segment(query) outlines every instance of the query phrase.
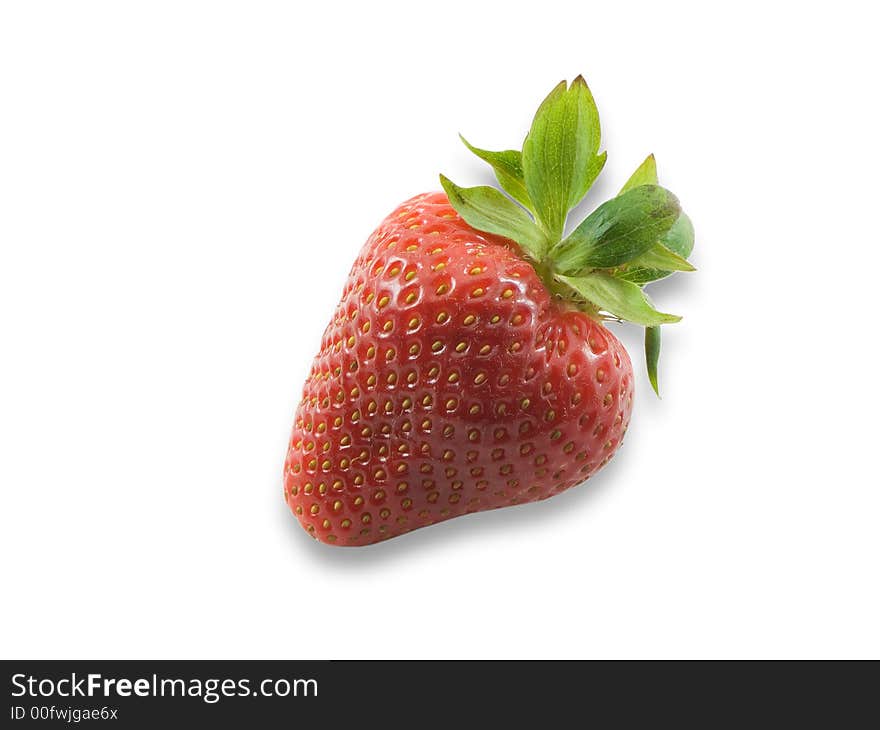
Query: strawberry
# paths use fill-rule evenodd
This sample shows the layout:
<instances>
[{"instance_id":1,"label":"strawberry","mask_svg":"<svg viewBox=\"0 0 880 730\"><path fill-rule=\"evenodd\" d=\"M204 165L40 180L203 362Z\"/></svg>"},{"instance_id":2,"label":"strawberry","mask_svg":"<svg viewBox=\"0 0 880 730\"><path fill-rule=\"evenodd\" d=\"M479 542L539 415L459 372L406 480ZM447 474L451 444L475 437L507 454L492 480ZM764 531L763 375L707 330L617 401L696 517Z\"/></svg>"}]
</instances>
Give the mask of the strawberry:
<instances>
[{"instance_id":1,"label":"strawberry","mask_svg":"<svg viewBox=\"0 0 880 730\"><path fill-rule=\"evenodd\" d=\"M505 194L493 187L460 188L441 175L444 191L417 195L392 212L370 236L356 260L307 379L295 418L284 469L284 498L305 529L322 542L351 546L365 545L464 514L548 498L589 478L617 452L629 423L633 400L633 370L627 351L603 323L610 318L644 324L649 377L655 389L660 325L681 319L655 310L640 287L677 270L694 270L686 260L693 244L693 229L673 195L657 185L655 159L648 157L622 189L565 236L567 214L583 197L603 167L598 116L588 87L580 76L570 85L560 83L540 106L521 151L492 152L464 144L493 168Z\"/></svg>"}]
</instances>

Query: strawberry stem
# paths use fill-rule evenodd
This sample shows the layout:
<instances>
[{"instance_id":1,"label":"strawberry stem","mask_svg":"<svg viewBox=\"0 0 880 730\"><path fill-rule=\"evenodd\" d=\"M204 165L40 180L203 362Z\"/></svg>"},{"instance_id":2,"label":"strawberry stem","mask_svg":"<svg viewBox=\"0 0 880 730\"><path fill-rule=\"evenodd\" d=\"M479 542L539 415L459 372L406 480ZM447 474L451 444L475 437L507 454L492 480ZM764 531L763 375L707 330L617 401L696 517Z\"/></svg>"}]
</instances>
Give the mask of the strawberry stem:
<instances>
[{"instance_id":1,"label":"strawberry stem","mask_svg":"<svg viewBox=\"0 0 880 730\"><path fill-rule=\"evenodd\" d=\"M469 150L492 166L503 192L488 186L460 188L441 174L441 183L453 207L472 228L513 239L531 262L552 295L594 317L634 322L648 328L646 344L649 376L656 391L656 365L659 354L659 325L678 321L681 317L657 312L642 290L646 284L677 271L694 271L687 259L693 249L694 228L673 194L658 185L655 159L651 154L630 177L617 196L599 206L565 237L568 214L580 203L605 165L606 152L599 152L601 133L598 111L587 83L579 75L570 85L561 81L541 103L521 150L494 152L475 147L462 137Z\"/></svg>"}]
</instances>

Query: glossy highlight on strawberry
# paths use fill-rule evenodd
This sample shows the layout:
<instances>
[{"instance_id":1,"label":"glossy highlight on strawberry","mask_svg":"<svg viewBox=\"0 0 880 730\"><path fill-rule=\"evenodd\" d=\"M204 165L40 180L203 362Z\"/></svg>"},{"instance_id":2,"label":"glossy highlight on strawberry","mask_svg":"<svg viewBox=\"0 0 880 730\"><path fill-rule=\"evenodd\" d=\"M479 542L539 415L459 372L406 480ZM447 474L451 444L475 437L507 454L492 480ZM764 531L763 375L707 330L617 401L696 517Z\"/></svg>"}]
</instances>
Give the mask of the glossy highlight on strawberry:
<instances>
[{"instance_id":1,"label":"glossy highlight on strawberry","mask_svg":"<svg viewBox=\"0 0 880 730\"><path fill-rule=\"evenodd\" d=\"M305 386L285 464L285 497L307 531L322 541L347 545L367 544L462 514L547 498L585 480L613 455L624 435L632 408L632 368L626 350L602 324L552 298L532 267L510 241L471 229L439 192L417 196L393 212L370 237L357 260Z\"/></svg>"},{"instance_id":2,"label":"glossy highlight on strawberry","mask_svg":"<svg viewBox=\"0 0 880 730\"><path fill-rule=\"evenodd\" d=\"M492 166L502 190L486 186L462 188L440 175L443 191L420 194L395 209L374 231L357 257L304 387L287 450L283 479L285 500L305 530L321 542L342 546L368 545L465 514L542 500L583 482L604 465L620 447L632 413L634 385L631 358L604 322L626 320L645 327L645 353L650 382L659 395L657 371L661 326L681 319L655 310L642 288L675 271L694 271L687 258L693 248L693 227L673 194L658 185L655 159L650 155L613 197L568 232L566 219L604 167L597 110L583 78L555 87L539 108L521 150L487 151L465 142L468 149Z\"/></svg>"}]
</instances>

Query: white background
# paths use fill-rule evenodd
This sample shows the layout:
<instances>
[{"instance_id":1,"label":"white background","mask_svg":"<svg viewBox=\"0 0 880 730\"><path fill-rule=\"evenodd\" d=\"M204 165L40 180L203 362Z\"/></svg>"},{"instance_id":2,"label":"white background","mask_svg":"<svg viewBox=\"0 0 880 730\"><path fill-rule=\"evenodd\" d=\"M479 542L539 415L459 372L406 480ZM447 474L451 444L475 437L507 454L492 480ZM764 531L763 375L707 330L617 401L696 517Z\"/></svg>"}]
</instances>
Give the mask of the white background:
<instances>
[{"instance_id":1,"label":"white background","mask_svg":"<svg viewBox=\"0 0 880 730\"><path fill-rule=\"evenodd\" d=\"M866 3L747 3L544 3L526 8L510 3L381 3L7 2L0 6L0 531L0 651L5 658L674 657L880 657L877 435L878 114L876 76L880 58ZM661 402L649 391L637 329L617 327L638 368L637 407L625 446L590 484L541 503L463 518L366 549L331 548L309 540L282 503L280 471L299 390L353 258L373 227L403 199L436 187L441 170L463 185L490 181L458 141L459 130L481 147L517 147L539 102L557 81L584 73L600 108L608 163L586 207L611 196L648 152L656 153L662 182L677 193L696 224L695 273L653 287L657 304L686 318L665 332Z\"/></svg>"}]
</instances>

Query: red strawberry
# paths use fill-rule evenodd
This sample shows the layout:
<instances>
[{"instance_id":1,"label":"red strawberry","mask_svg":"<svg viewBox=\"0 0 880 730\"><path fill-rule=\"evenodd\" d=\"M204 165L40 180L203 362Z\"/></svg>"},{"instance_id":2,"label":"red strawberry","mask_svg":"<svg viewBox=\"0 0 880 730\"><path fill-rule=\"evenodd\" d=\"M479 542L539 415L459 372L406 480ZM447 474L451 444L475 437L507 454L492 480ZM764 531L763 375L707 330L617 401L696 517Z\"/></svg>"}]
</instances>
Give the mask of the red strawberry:
<instances>
[{"instance_id":1,"label":"red strawberry","mask_svg":"<svg viewBox=\"0 0 880 730\"><path fill-rule=\"evenodd\" d=\"M284 496L305 529L321 541L342 545L365 545L463 514L543 499L584 481L609 460L622 441L632 409L633 375L629 354L601 322L608 314L646 324L649 370L655 384L659 325L679 318L655 312L637 286L676 270L691 270L684 258L690 251L693 231L671 194L657 186L653 157L645 161L618 197L602 205L567 237L562 237L567 211L580 200L601 169L598 120L588 87L579 76L571 86L559 85L540 108L522 153L472 150L494 167L502 185L529 213L491 187L462 189L441 177L446 192L417 195L389 215L367 241L354 265L305 386L289 445L284 472Z\"/></svg>"}]
</instances>

